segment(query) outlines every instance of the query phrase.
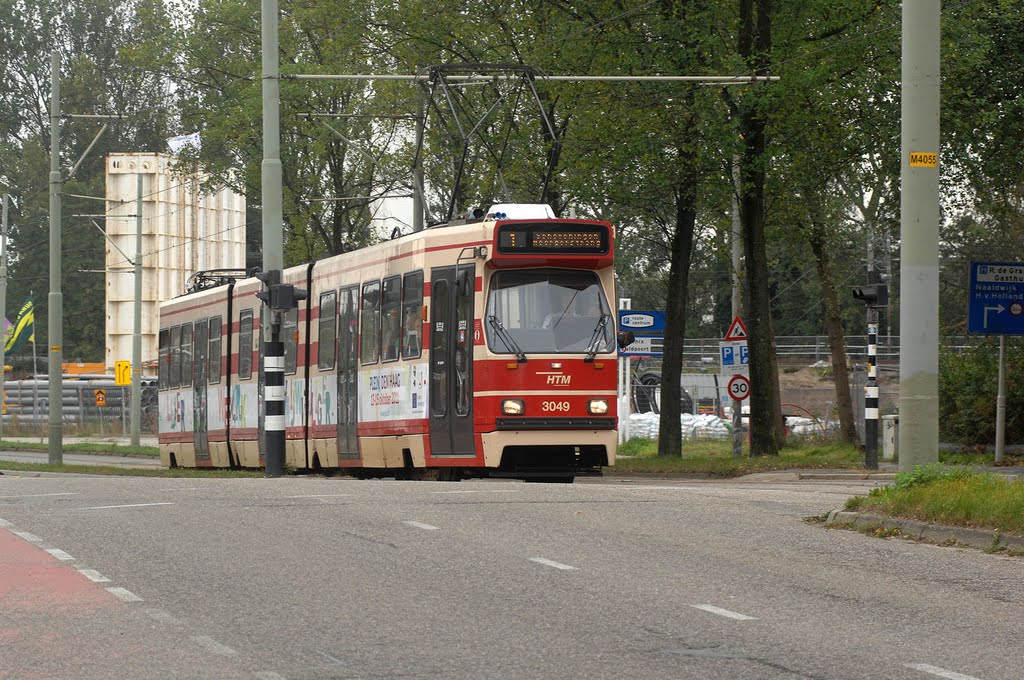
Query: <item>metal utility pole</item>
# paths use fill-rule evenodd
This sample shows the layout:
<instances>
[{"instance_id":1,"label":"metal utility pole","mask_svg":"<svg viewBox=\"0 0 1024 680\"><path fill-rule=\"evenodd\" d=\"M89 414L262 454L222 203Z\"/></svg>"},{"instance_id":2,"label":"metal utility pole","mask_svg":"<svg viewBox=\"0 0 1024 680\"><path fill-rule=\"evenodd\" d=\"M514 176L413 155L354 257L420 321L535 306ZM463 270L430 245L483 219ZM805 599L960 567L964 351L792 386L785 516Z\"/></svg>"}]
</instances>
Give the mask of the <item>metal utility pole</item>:
<instances>
[{"instance_id":1,"label":"metal utility pole","mask_svg":"<svg viewBox=\"0 0 1024 680\"><path fill-rule=\"evenodd\" d=\"M60 67L59 54L55 51L51 55L51 108L50 112L51 156L49 179L49 263L50 269L49 276L50 290L48 298L49 382L49 398L48 409L49 417L48 464L63 464L62 385L62 348L63 336L62 321L63 307L61 287L61 177L59 169Z\"/></svg>"},{"instance_id":2,"label":"metal utility pole","mask_svg":"<svg viewBox=\"0 0 1024 680\"><path fill-rule=\"evenodd\" d=\"M1005 424L1007 395L1006 394L1006 334L999 334L999 358L997 392L996 421L994 463L999 464L1004 462L1005 444Z\"/></svg>"},{"instance_id":3,"label":"metal utility pole","mask_svg":"<svg viewBox=\"0 0 1024 680\"><path fill-rule=\"evenodd\" d=\"M281 312L273 309L270 304L271 285L279 285L283 263L283 210L282 169L280 157L280 97L278 17L278 0L261 0L262 42L263 146L264 156L261 167L263 272L269 276L264 280L266 300L261 313L261 334L263 341L263 359L264 393L263 405L264 423L263 452L267 477L283 476L285 452L285 426L284 349L280 340Z\"/></svg>"},{"instance_id":4,"label":"metal utility pole","mask_svg":"<svg viewBox=\"0 0 1024 680\"><path fill-rule=\"evenodd\" d=\"M940 0L918 0L902 3L901 175L900 346L899 471L912 471L914 466L936 462L938 458L938 285L939 178L938 164L940 95Z\"/></svg>"},{"instance_id":5,"label":"metal utility pole","mask_svg":"<svg viewBox=\"0 0 1024 680\"><path fill-rule=\"evenodd\" d=\"M142 344L141 337L142 309L142 256L143 202L143 177L140 164L137 176L136 243L134 262L134 272L135 276L134 287L134 326L132 354L131 410L131 446L140 446L141 430L141 366Z\"/></svg>"},{"instance_id":6,"label":"metal utility pole","mask_svg":"<svg viewBox=\"0 0 1024 680\"><path fill-rule=\"evenodd\" d=\"M2 194L2 234L0 234L0 317L6 318L7 260L7 254L6 250L8 231L8 212L9 194ZM2 404L5 386L6 333L0 333L0 381L0 402ZM0 413L0 442L3 437L3 417Z\"/></svg>"}]
</instances>

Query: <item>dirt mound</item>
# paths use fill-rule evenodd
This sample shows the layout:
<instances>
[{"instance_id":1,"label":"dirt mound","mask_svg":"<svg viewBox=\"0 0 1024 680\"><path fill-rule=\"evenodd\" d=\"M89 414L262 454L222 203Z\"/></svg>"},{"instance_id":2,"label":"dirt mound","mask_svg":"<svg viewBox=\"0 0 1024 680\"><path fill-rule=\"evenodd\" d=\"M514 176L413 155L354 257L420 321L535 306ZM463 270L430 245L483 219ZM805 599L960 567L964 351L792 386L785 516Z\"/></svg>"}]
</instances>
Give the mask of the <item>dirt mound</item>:
<instances>
[{"instance_id":1,"label":"dirt mound","mask_svg":"<svg viewBox=\"0 0 1024 680\"><path fill-rule=\"evenodd\" d=\"M823 370L814 368L806 367L800 368L786 367L780 369L779 374L780 388L826 388L833 385L833 381L829 377L825 377Z\"/></svg>"}]
</instances>

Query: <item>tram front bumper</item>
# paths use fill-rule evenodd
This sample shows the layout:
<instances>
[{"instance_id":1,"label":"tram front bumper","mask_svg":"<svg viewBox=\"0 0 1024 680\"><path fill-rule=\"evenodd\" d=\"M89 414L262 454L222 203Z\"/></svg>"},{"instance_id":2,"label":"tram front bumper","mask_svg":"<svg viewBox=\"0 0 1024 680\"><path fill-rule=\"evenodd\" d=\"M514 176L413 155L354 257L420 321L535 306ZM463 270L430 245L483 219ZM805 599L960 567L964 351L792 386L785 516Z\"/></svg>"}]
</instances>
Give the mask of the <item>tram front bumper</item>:
<instances>
[{"instance_id":1,"label":"tram front bumper","mask_svg":"<svg viewBox=\"0 0 1024 680\"><path fill-rule=\"evenodd\" d=\"M602 428L586 429L576 424L572 430L560 429L541 429L536 425L519 429L503 428L500 418L498 431L480 434L484 453L484 463L487 468L501 468L503 456L509 447L526 448L535 450L584 449L588 451L603 449L602 465L614 465L617 440L617 433L613 423L611 429ZM609 419L588 418L572 420L607 420ZM523 419L514 419L520 423Z\"/></svg>"}]
</instances>

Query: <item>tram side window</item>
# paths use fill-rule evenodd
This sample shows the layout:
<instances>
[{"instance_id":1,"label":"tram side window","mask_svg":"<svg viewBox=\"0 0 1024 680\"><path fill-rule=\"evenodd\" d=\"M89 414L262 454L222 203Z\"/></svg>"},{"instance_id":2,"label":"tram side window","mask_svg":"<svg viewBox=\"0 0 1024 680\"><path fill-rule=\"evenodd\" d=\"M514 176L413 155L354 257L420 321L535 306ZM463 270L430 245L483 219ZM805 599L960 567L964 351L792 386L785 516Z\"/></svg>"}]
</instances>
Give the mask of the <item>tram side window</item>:
<instances>
[{"instance_id":1,"label":"tram side window","mask_svg":"<svg viewBox=\"0 0 1024 680\"><path fill-rule=\"evenodd\" d=\"M243 380L251 378L252 372L253 331L254 321L252 308L241 310L240 314L238 344L238 377Z\"/></svg>"},{"instance_id":2,"label":"tram side window","mask_svg":"<svg viewBox=\"0 0 1024 680\"><path fill-rule=\"evenodd\" d=\"M364 365L377 363L379 358L380 342L380 300L381 286L380 281L373 281L363 284L362 295L360 331L360 362Z\"/></svg>"},{"instance_id":3,"label":"tram side window","mask_svg":"<svg viewBox=\"0 0 1024 680\"><path fill-rule=\"evenodd\" d=\"M169 333L170 339L169 344L170 362L169 388L176 388L180 386L181 382L180 328L180 326L175 326L170 329Z\"/></svg>"},{"instance_id":4,"label":"tram side window","mask_svg":"<svg viewBox=\"0 0 1024 680\"><path fill-rule=\"evenodd\" d=\"M181 343L180 347L181 359L181 387L187 387L192 385L192 373L193 367L192 356L193 328L191 323L181 325Z\"/></svg>"},{"instance_id":5,"label":"tram side window","mask_svg":"<svg viewBox=\"0 0 1024 680\"><path fill-rule=\"evenodd\" d=\"M288 309L282 317L281 336L284 346L285 374L294 374L297 369L298 319L298 309Z\"/></svg>"},{"instance_id":6,"label":"tram side window","mask_svg":"<svg viewBox=\"0 0 1024 680\"><path fill-rule=\"evenodd\" d=\"M333 291L322 293L320 301L318 337L318 369L328 370L334 368L336 349L336 334L337 330L336 317L337 304L336 299L337 293Z\"/></svg>"},{"instance_id":7,"label":"tram side window","mask_svg":"<svg viewBox=\"0 0 1024 680\"><path fill-rule=\"evenodd\" d=\"M169 330L165 328L159 331L158 370L158 376L159 388L164 391L169 387L170 365Z\"/></svg>"},{"instance_id":8,"label":"tram side window","mask_svg":"<svg viewBox=\"0 0 1024 680\"><path fill-rule=\"evenodd\" d=\"M382 345L383 362L394 361L399 359L401 338L400 327L401 297L401 280L399 276L394 276L383 280L382 333L381 347Z\"/></svg>"},{"instance_id":9,"label":"tram side window","mask_svg":"<svg viewBox=\"0 0 1024 680\"><path fill-rule=\"evenodd\" d=\"M221 355L222 347L222 320L220 316L216 316L209 319L209 343L208 360L209 364L208 379L210 384L215 384L220 382L221 378L222 359Z\"/></svg>"},{"instance_id":10,"label":"tram side window","mask_svg":"<svg viewBox=\"0 0 1024 680\"><path fill-rule=\"evenodd\" d=\"M357 364L358 333L357 329L359 314L358 306L359 290L358 285L340 290L339 329L339 369L354 369Z\"/></svg>"},{"instance_id":11,"label":"tram side window","mask_svg":"<svg viewBox=\"0 0 1024 680\"><path fill-rule=\"evenodd\" d=\"M422 343L421 338L422 329L423 283L423 271L405 274L403 286L403 304L402 355L404 359L418 358L421 354Z\"/></svg>"}]
</instances>

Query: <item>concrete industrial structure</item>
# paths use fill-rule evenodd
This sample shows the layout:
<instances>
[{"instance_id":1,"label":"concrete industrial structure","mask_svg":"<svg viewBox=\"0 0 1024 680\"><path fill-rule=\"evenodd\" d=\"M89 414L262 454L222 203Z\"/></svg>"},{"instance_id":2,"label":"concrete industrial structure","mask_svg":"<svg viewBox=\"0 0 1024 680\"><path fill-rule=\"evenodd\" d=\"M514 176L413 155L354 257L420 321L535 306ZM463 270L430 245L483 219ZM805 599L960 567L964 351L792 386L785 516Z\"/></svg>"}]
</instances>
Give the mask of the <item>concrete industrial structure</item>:
<instances>
[{"instance_id":1,"label":"concrete industrial structure","mask_svg":"<svg viewBox=\"0 0 1024 680\"><path fill-rule=\"evenodd\" d=\"M207 192L202 185L207 176L200 173L182 173L175 165L175 156L150 153L112 153L106 158L106 232L108 237L105 248L106 290L106 369L112 371L117 361L132 359L135 289L133 259L135 251L137 225L138 173L143 175L142 204L142 362L146 375L155 374L155 370L144 368L157 362L158 311L159 303L182 294L189 277L199 270L244 268L246 255L246 214L245 197L226 188Z\"/></svg>"}]
</instances>

